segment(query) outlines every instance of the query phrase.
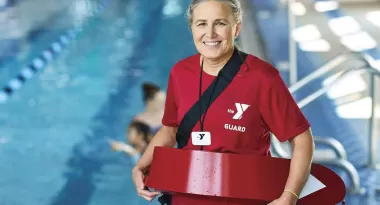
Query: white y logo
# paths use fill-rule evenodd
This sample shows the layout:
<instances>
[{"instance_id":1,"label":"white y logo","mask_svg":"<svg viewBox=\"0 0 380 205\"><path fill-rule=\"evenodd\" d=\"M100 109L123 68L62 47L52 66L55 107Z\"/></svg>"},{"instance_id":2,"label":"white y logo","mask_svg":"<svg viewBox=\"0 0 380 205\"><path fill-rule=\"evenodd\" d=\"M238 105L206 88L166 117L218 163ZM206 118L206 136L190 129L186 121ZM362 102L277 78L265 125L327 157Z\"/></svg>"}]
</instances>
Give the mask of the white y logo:
<instances>
[{"instance_id":1,"label":"white y logo","mask_svg":"<svg viewBox=\"0 0 380 205\"><path fill-rule=\"evenodd\" d=\"M235 103L236 109L237 109L237 113L233 116L233 119L238 120L236 119L241 119L243 116L244 111L246 111L250 105L245 104Z\"/></svg>"}]
</instances>

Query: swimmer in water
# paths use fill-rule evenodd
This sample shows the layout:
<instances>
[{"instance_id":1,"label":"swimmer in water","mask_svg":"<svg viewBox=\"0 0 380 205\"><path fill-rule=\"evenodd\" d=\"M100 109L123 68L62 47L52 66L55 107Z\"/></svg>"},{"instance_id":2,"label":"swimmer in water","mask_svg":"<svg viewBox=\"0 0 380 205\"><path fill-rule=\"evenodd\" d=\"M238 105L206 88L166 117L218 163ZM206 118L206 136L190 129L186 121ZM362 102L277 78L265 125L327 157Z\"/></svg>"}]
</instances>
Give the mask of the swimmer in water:
<instances>
[{"instance_id":1,"label":"swimmer in water","mask_svg":"<svg viewBox=\"0 0 380 205\"><path fill-rule=\"evenodd\" d=\"M134 121L142 122L146 124L151 128L153 133L154 133L162 126L162 122L161 121L163 116L165 104L165 100L166 96L165 92L162 90L156 85L152 83L144 83L142 87L143 93L143 98L145 105L145 110L141 113L138 114L134 119Z\"/></svg>"},{"instance_id":2,"label":"swimmer in water","mask_svg":"<svg viewBox=\"0 0 380 205\"><path fill-rule=\"evenodd\" d=\"M147 124L141 122L133 121L129 126L127 130L126 139L127 137L127 143L118 141L110 141L111 146L113 150L118 152L121 151L135 158L139 158L143 152L144 152L146 147L150 141L153 135L150 128Z\"/></svg>"}]
</instances>

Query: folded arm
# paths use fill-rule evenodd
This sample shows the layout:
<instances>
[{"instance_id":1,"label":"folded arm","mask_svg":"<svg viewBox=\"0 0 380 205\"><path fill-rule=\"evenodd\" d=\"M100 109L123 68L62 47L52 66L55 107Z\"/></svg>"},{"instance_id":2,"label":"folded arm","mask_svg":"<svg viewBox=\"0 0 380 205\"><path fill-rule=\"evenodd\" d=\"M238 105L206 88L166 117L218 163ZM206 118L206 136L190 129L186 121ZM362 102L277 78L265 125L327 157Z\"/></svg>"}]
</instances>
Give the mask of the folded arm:
<instances>
[{"instance_id":1,"label":"folded arm","mask_svg":"<svg viewBox=\"0 0 380 205\"><path fill-rule=\"evenodd\" d=\"M285 186L285 190L282 197L286 198L294 203L289 204L293 204L297 201L297 197L295 195L299 196L308 178L310 171L314 150L315 147L310 129L309 129L304 132L289 140L292 146L293 151L291 161L289 175Z\"/></svg>"}]
</instances>

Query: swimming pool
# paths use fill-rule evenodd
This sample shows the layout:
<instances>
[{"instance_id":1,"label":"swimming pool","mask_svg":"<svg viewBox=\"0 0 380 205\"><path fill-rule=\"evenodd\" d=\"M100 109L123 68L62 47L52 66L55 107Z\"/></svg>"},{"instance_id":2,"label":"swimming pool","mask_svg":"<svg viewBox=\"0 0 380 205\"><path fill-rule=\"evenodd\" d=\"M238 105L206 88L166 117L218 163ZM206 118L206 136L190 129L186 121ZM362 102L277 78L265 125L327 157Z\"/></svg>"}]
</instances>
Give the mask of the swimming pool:
<instances>
[{"instance_id":1,"label":"swimming pool","mask_svg":"<svg viewBox=\"0 0 380 205\"><path fill-rule=\"evenodd\" d=\"M31 79L4 104L0 106L0 122L2 126L0 134L0 160L2 164L0 171L0 204L8 205L83 205L122 204L135 205L148 203L137 197L130 176L133 161L121 153L113 153L106 142L110 138L123 139L125 128L132 116L143 109L140 85L145 81L153 81L165 89L169 70L176 61L195 52L190 34L183 15L184 9L189 1L168 0L164 1L138 0L110 0L109 6L100 16L96 17L96 24L87 30L40 73Z\"/></svg>"}]
</instances>

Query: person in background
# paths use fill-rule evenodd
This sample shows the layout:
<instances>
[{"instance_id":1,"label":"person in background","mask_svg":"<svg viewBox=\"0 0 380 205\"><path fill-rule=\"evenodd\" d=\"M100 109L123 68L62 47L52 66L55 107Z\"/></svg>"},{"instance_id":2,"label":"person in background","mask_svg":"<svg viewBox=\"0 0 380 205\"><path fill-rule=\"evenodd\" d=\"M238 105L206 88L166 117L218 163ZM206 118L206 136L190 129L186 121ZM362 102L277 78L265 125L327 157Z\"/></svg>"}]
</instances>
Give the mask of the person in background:
<instances>
[{"instance_id":1,"label":"person in background","mask_svg":"<svg viewBox=\"0 0 380 205\"><path fill-rule=\"evenodd\" d=\"M132 157L135 161L136 163L138 159L139 159L141 155L145 150L151 139L153 135L151 130L149 126L142 122L133 121L129 126L127 130L126 137L126 141L128 142L115 141L111 140L110 143L113 150L119 152L121 151Z\"/></svg>"},{"instance_id":2,"label":"person in background","mask_svg":"<svg viewBox=\"0 0 380 205\"><path fill-rule=\"evenodd\" d=\"M162 126L161 120L163 115L164 110L165 96L165 92L161 90L158 86L149 82L147 82L142 85L143 96L143 100L145 105L144 111L136 115L128 127L126 135L127 137L127 143L116 141L110 141L111 146L114 151L122 151L131 156L137 163L137 161L143 152L153 134Z\"/></svg>"},{"instance_id":3,"label":"person in background","mask_svg":"<svg viewBox=\"0 0 380 205\"><path fill-rule=\"evenodd\" d=\"M163 116L165 104L165 98L166 96L164 91L162 90L156 85L152 83L147 82L142 85L143 95L143 99L145 104L145 108L143 112L139 113L134 119L133 121L143 122L144 123L150 126L151 129L154 134L162 126L162 122L161 121Z\"/></svg>"}]
</instances>

